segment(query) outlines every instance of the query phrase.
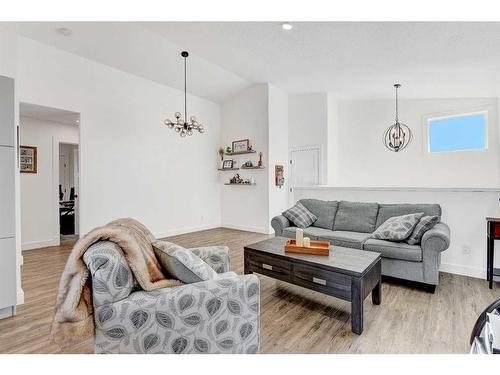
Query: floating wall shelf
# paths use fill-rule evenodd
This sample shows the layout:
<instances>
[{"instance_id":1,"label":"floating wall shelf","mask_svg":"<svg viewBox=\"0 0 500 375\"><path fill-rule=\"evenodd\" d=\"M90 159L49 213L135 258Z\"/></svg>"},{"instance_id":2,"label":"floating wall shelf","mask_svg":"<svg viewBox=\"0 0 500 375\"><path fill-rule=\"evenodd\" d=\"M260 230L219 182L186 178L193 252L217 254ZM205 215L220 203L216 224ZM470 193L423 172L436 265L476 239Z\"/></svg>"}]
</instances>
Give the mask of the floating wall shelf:
<instances>
[{"instance_id":1,"label":"floating wall shelf","mask_svg":"<svg viewBox=\"0 0 500 375\"><path fill-rule=\"evenodd\" d=\"M223 185L248 185L246 186L257 185L254 183L226 183Z\"/></svg>"},{"instance_id":2,"label":"floating wall shelf","mask_svg":"<svg viewBox=\"0 0 500 375\"><path fill-rule=\"evenodd\" d=\"M219 168L216 170L221 171L227 171L238 170L241 168Z\"/></svg>"},{"instance_id":3,"label":"floating wall shelf","mask_svg":"<svg viewBox=\"0 0 500 375\"><path fill-rule=\"evenodd\" d=\"M241 169L265 169L265 167L264 166L260 167L258 166L248 167L242 166Z\"/></svg>"},{"instance_id":4,"label":"floating wall shelf","mask_svg":"<svg viewBox=\"0 0 500 375\"><path fill-rule=\"evenodd\" d=\"M225 152L225 155L239 155L255 153L257 152L254 150L247 150L249 151L245 151L233 152L229 153Z\"/></svg>"}]
</instances>

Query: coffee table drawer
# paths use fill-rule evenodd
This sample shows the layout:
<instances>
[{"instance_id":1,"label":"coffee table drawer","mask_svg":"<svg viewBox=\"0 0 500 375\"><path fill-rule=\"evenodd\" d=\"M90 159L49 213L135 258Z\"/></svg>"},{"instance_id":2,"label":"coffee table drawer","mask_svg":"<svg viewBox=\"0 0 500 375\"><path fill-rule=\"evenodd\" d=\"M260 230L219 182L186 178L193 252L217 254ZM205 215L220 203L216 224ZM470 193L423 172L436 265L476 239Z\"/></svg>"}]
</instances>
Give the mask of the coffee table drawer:
<instances>
[{"instance_id":1,"label":"coffee table drawer","mask_svg":"<svg viewBox=\"0 0 500 375\"><path fill-rule=\"evenodd\" d=\"M324 270L319 268L298 264L294 264L292 280L295 284L314 290L348 300L351 298L351 277L343 274Z\"/></svg>"},{"instance_id":2,"label":"coffee table drawer","mask_svg":"<svg viewBox=\"0 0 500 375\"><path fill-rule=\"evenodd\" d=\"M248 261L249 271L258 273L275 278L286 281L290 281L290 275L291 265L289 261L268 257L253 254L248 256Z\"/></svg>"}]
</instances>

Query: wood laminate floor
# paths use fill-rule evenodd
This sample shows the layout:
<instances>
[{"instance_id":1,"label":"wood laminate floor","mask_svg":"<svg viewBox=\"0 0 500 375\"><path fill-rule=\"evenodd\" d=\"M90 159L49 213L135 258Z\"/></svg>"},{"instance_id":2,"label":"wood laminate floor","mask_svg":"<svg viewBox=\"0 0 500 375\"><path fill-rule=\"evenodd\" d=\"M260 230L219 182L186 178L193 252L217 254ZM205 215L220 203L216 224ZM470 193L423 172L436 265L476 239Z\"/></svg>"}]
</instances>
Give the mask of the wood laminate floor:
<instances>
[{"instance_id":1,"label":"wood laminate floor","mask_svg":"<svg viewBox=\"0 0 500 375\"><path fill-rule=\"evenodd\" d=\"M350 304L344 301L260 275L261 285L261 353L467 353L469 349L468 339L473 325L479 313L496 298L500 297L500 286L496 284L496 289L488 290L487 281L445 273L441 273L440 283L435 294L429 294L417 289L391 283L383 283L382 302L380 306L372 305L371 298L366 298L364 306L364 333L359 336L351 332L350 313ZM72 246L72 242L60 246L23 252L22 284L25 294L25 304L19 307L15 317L0 320L0 353L93 353L92 342L88 340L63 349L50 342L49 334L54 308L55 297L60 275ZM186 247L206 245L228 245L231 251L232 270L243 274L243 246L270 237L266 235L221 228L171 237L168 239Z\"/></svg>"}]
</instances>

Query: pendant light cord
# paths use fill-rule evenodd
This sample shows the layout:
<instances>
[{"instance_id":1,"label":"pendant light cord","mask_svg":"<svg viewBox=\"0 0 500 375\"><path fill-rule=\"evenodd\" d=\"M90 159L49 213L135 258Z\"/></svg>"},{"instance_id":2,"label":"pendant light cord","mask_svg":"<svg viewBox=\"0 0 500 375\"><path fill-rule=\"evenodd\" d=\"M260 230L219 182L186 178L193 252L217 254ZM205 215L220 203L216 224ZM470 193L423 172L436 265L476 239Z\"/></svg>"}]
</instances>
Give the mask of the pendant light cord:
<instances>
[{"instance_id":1,"label":"pendant light cord","mask_svg":"<svg viewBox=\"0 0 500 375\"><path fill-rule=\"evenodd\" d=\"M184 92L185 115L184 119L186 124L188 122L187 115L187 57L184 57L184 88L185 94Z\"/></svg>"}]
</instances>

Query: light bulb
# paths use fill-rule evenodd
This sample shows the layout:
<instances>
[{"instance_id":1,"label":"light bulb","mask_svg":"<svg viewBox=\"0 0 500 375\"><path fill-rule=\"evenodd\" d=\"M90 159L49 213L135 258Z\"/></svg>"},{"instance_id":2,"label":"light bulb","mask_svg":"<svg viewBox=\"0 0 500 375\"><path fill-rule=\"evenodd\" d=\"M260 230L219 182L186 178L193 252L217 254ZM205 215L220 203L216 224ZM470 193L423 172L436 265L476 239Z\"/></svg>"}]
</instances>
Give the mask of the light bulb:
<instances>
[{"instance_id":1,"label":"light bulb","mask_svg":"<svg viewBox=\"0 0 500 375\"><path fill-rule=\"evenodd\" d=\"M180 132L180 136L182 137L185 137L186 136L186 132L184 130Z\"/></svg>"},{"instance_id":2,"label":"light bulb","mask_svg":"<svg viewBox=\"0 0 500 375\"><path fill-rule=\"evenodd\" d=\"M196 122L197 120L195 116L191 116L190 119L191 122Z\"/></svg>"},{"instance_id":3,"label":"light bulb","mask_svg":"<svg viewBox=\"0 0 500 375\"><path fill-rule=\"evenodd\" d=\"M180 127L176 127L175 130L176 132L180 132L182 128Z\"/></svg>"},{"instance_id":4,"label":"light bulb","mask_svg":"<svg viewBox=\"0 0 500 375\"><path fill-rule=\"evenodd\" d=\"M190 128L188 131L187 129L187 134L188 136L192 136L193 134L193 132Z\"/></svg>"},{"instance_id":5,"label":"light bulb","mask_svg":"<svg viewBox=\"0 0 500 375\"><path fill-rule=\"evenodd\" d=\"M179 112L175 112L175 117L179 119L181 117L181 113Z\"/></svg>"},{"instance_id":6,"label":"light bulb","mask_svg":"<svg viewBox=\"0 0 500 375\"><path fill-rule=\"evenodd\" d=\"M204 133L204 127L201 125L198 126L198 130L200 133Z\"/></svg>"},{"instance_id":7,"label":"light bulb","mask_svg":"<svg viewBox=\"0 0 500 375\"><path fill-rule=\"evenodd\" d=\"M185 124L184 120L180 119L179 118L178 123L181 127L182 126Z\"/></svg>"}]
</instances>

